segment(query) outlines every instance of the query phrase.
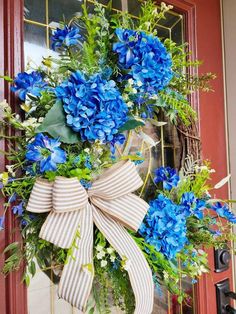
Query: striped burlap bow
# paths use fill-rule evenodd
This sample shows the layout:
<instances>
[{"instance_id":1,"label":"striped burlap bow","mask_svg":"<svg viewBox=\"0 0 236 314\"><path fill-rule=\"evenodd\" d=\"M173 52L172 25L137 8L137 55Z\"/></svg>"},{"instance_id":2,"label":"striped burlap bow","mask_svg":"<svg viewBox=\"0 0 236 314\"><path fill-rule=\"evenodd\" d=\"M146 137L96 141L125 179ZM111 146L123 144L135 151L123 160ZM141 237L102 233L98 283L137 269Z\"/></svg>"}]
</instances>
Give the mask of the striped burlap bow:
<instances>
[{"instance_id":1,"label":"striped burlap bow","mask_svg":"<svg viewBox=\"0 0 236 314\"><path fill-rule=\"evenodd\" d=\"M148 314L152 313L154 288L151 271L143 254L123 225L133 230L137 231L148 209L148 204L140 198L132 193L140 187L143 183L132 162L128 161L118 163L110 168L99 178L93 183L91 188L86 191L77 178L57 177L53 183L39 178L33 187L27 207L28 211L36 213L50 212L40 231L40 237L62 248L71 248L73 241L76 241L76 247L64 267L58 289L58 295L83 312L85 311L88 298L90 294L94 275L92 270L88 271L88 265L93 266L93 221L119 255L129 261L131 266L127 269L135 297L135 314ZM74 237L78 229L80 237Z\"/></svg>"}]
</instances>

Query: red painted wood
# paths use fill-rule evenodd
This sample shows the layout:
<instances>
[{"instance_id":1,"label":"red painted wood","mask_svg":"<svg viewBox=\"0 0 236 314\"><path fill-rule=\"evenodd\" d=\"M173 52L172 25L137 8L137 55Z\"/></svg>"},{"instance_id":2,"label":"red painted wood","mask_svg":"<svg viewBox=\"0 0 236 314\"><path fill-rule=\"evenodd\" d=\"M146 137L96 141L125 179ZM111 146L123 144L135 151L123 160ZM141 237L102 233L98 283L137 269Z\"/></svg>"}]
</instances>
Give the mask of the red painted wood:
<instances>
[{"instance_id":1,"label":"red painted wood","mask_svg":"<svg viewBox=\"0 0 236 314\"><path fill-rule=\"evenodd\" d=\"M214 93L206 94L200 93L200 129L202 142L203 156L204 159L210 159L212 162L212 167L217 171L213 178L213 182L215 183L227 175L226 133L225 128L224 96L223 81L222 43L221 36L221 23L220 0L196 0L197 8L196 12L197 28L198 58L204 60L204 65L200 68L200 72L216 72L217 78L213 83ZM201 280L199 286L199 298L198 296L199 313L216 313L215 283L216 283L226 278L230 278L232 288L232 268L228 271L218 274L213 271L214 267L213 250L209 252L209 262L211 266L212 272ZM226 185L216 193L217 197L228 198L228 190Z\"/></svg>"},{"instance_id":2,"label":"red painted wood","mask_svg":"<svg viewBox=\"0 0 236 314\"><path fill-rule=\"evenodd\" d=\"M0 0L0 69L0 74L7 74L12 77L13 77L23 69L23 0ZM1 314L27 314L26 290L25 287L22 283L22 269L18 272L13 273L5 278L0 274L0 287L1 291L0 295L1 305ZM12 231L17 229L17 224L11 212L8 212L6 216L5 231L0 232L0 251L9 243L13 241L20 241L19 233ZM0 100L5 98L12 106L14 110L17 108L13 94L9 91L9 85L0 80ZM0 167L2 171L6 162L2 156L0 162ZM3 140L0 145L2 149L7 149L6 144ZM1 255L0 263L2 267L3 260ZM4 202L1 199L1 204Z\"/></svg>"},{"instance_id":3,"label":"red painted wood","mask_svg":"<svg viewBox=\"0 0 236 314\"><path fill-rule=\"evenodd\" d=\"M212 83L215 93L200 93L199 98L195 96L194 101L194 105L199 111L199 122L202 147L203 159L208 159L212 161L212 167L217 171L213 177L214 184L227 175L227 153L225 123L224 100L222 48L221 31L221 21L220 0L170 0L166 2L175 6L175 10L185 14L186 22L186 37L190 43L190 49L199 60L203 60L204 64L199 68L199 73L213 72L217 75L217 79ZM227 271L218 274L214 272L214 259L213 250L208 250L211 272L209 275L203 276L196 288L197 313L202 314L213 314L217 313L216 305L215 284L229 277L232 286L232 267ZM214 195L224 199L228 199L228 187L224 186L219 190L211 192Z\"/></svg>"}]
</instances>

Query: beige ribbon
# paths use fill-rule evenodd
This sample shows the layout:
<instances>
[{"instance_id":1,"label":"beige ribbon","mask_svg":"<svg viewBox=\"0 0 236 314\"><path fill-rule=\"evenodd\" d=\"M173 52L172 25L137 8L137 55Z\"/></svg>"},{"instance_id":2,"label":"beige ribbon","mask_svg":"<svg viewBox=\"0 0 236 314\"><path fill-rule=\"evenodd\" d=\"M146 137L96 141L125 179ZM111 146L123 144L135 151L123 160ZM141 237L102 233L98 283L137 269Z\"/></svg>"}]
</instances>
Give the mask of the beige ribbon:
<instances>
[{"instance_id":1,"label":"beige ribbon","mask_svg":"<svg viewBox=\"0 0 236 314\"><path fill-rule=\"evenodd\" d=\"M70 248L75 240L76 245L63 270L59 285L58 295L83 312L86 310L87 301L91 291L94 273L88 270L88 265L93 266L93 221L122 259L127 258L130 266L127 270L135 297L135 314L151 314L153 306L154 289L151 270L142 252L124 227L137 231L149 207L147 203L132 193L140 187L143 183L133 163L129 161L121 162L116 164L104 172L104 174L93 183L87 192L76 178L57 177L53 183L42 179L37 179L30 196L27 207L28 211L36 213L50 212L40 231L40 237L62 248ZM75 238L78 227L80 236Z\"/></svg>"}]
</instances>

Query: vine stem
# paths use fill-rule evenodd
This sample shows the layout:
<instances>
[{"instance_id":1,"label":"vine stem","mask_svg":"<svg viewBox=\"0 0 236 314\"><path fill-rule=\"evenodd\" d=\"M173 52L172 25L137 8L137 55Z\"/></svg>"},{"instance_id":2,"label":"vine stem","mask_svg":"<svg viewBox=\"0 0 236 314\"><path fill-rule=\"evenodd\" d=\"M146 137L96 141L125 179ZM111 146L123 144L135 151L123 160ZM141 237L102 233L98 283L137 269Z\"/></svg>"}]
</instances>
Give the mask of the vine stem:
<instances>
[{"instance_id":1,"label":"vine stem","mask_svg":"<svg viewBox=\"0 0 236 314\"><path fill-rule=\"evenodd\" d=\"M148 146L149 154L149 159L148 170L145 178L144 183L142 187L141 191L139 195L140 198L143 193L148 181L150 174L151 174L152 160L151 148L149 147Z\"/></svg>"},{"instance_id":2,"label":"vine stem","mask_svg":"<svg viewBox=\"0 0 236 314\"><path fill-rule=\"evenodd\" d=\"M128 155L131 141L132 135L132 131L131 129L128 133L128 135L125 145L122 155L124 156Z\"/></svg>"}]
</instances>

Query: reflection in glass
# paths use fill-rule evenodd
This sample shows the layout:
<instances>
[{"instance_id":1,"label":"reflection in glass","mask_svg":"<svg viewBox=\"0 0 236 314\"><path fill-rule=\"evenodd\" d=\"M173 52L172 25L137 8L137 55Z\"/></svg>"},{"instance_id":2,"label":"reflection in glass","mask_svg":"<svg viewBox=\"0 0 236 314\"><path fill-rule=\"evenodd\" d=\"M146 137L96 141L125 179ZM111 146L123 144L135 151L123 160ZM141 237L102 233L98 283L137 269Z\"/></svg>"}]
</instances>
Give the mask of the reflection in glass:
<instances>
[{"instance_id":1,"label":"reflection in glass","mask_svg":"<svg viewBox=\"0 0 236 314\"><path fill-rule=\"evenodd\" d=\"M182 44L184 42L183 35L183 30L182 32L183 26L183 20L182 18L175 24L176 25L172 27L171 38L172 40L178 44Z\"/></svg>"},{"instance_id":2,"label":"reflection in glass","mask_svg":"<svg viewBox=\"0 0 236 314\"><path fill-rule=\"evenodd\" d=\"M24 32L24 49L25 65L27 65L31 59L33 61L38 65L41 62L42 58L42 56L46 54L47 56L46 39L46 28L44 27L39 26L27 23L25 23Z\"/></svg>"},{"instance_id":3,"label":"reflection in glass","mask_svg":"<svg viewBox=\"0 0 236 314\"><path fill-rule=\"evenodd\" d=\"M81 13L81 6L83 2L84 1L75 0L71 0L67 1L63 0L49 0L48 4L49 16L49 23L54 22L68 21L75 16Z\"/></svg>"},{"instance_id":4,"label":"reflection in glass","mask_svg":"<svg viewBox=\"0 0 236 314\"><path fill-rule=\"evenodd\" d=\"M124 1L120 0L113 0L112 3L112 7L117 10L122 10L122 2ZM98 0L99 3L106 5L111 1L109 0Z\"/></svg>"},{"instance_id":5,"label":"reflection in glass","mask_svg":"<svg viewBox=\"0 0 236 314\"><path fill-rule=\"evenodd\" d=\"M36 21L42 23L46 23L46 17L45 13L46 9L46 1L44 0L38 1L40 0L25 0L24 3L24 18L28 20L31 20Z\"/></svg>"},{"instance_id":6,"label":"reflection in glass","mask_svg":"<svg viewBox=\"0 0 236 314\"><path fill-rule=\"evenodd\" d=\"M128 3L128 12L135 16L138 16L140 13L140 1L138 0L132 0L130 1L131 0L127 1Z\"/></svg>"},{"instance_id":7,"label":"reflection in glass","mask_svg":"<svg viewBox=\"0 0 236 314\"><path fill-rule=\"evenodd\" d=\"M160 39L163 40L167 38L170 38L171 30L169 28L161 27L163 26L158 26L156 27L157 31L157 34Z\"/></svg>"}]
</instances>

